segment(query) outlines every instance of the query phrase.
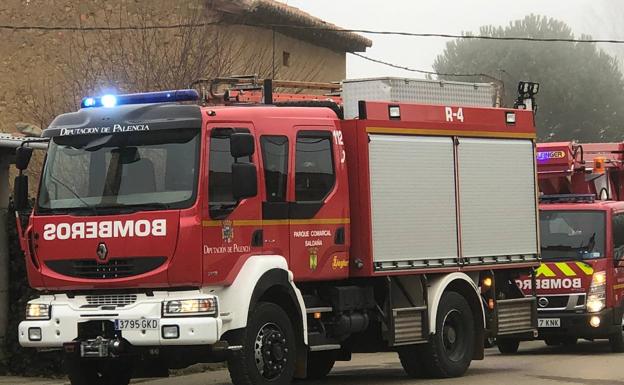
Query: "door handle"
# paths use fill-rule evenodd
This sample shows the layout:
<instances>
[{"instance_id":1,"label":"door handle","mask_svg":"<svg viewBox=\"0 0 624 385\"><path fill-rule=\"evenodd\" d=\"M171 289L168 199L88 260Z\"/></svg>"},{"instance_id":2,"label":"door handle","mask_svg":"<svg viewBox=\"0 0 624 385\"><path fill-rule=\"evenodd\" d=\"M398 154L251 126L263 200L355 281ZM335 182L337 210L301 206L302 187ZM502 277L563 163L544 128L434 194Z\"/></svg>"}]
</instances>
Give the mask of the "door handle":
<instances>
[{"instance_id":1,"label":"door handle","mask_svg":"<svg viewBox=\"0 0 624 385\"><path fill-rule=\"evenodd\" d=\"M253 232L252 236L251 245L253 247L259 247L263 246L263 231L262 229L258 229Z\"/></svg>"},{"instance_id":2,"label":"door handle","mask_svg":"<svg viewBox=\"0 0 624 385\"><path fill-rule=\"evenodd\" d=\"M345 229L344 227L340 227L336 230L335 235L335 237L334 241L336 245L341 245L345 244Z\"/></svg>"}]
</instances>

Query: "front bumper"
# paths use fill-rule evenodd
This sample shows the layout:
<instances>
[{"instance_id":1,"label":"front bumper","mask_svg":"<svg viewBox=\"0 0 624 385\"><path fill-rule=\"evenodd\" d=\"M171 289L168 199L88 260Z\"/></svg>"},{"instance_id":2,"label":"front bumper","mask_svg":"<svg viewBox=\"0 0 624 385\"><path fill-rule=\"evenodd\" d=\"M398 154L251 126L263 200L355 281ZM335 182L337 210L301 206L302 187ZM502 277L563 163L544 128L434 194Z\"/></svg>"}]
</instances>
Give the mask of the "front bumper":
<instances>
[{"instance_id":1,"label":"front bumper","mask_svg":"<svg viewBox=\"0 0 624 385\"><path fill-rule=\"evenodd\" d=\"M570 336L582 338L606 338L611 334L615 333L621 329L621 319L616 321L613 309L608 308L596 313L582 313L560 312L538 312L538 318L560 319L560 327L544 327L538 329L539 338L552 337L563 337ZM594 316L600 317L600 324L597 328L590 325L590 319Z\"/></svg>"},{"instance_id":2,"label":"front bumper","mask_svg":"<svg viewBox=\"0 0 624 385\"><path fill-rule=\"evenodd\" d=\"M70 298L64 295L45 296L31 301L37 303L46 303L51 305L51 320L28 320L20 323L18 332L20 345L24 347L47 348L61 348L63 344L84 339L79 334L79 324L94 321L113 321L117 319L123 320L150 319L158 320L158 328L151 330L123 330L118 332L123 340L134 346L153 347L163 346L210 345L219 341L222 331L222 320L217 317L202 316L192 317L162 317L162 304L163 300L192 298L201 294L196 291L190 292L169 292L155 293L150 296L139 294L135 302L121 307L113 306L85 307L86 301L85 296L77 296ZM169 325L177 325L179 330L179 338L163 338L162 328ZM29 332L30 328L39 328L41 337L39 341L34 341L29 338Z\"/></svg>"}]
</instances>

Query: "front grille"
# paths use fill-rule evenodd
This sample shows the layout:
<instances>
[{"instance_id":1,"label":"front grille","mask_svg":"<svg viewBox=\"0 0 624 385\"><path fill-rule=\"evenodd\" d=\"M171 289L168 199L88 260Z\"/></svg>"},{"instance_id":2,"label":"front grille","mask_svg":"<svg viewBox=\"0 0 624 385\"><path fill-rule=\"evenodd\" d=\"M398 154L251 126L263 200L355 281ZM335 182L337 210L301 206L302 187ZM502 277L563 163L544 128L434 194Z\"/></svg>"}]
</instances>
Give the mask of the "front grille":
<instances>
[{"instance_id":1,"label":"front grille","mask_svg":"<svg viewBox=\"0 0 624 385\"><path fill-rule=\"evenodd\" d=\"M46 266L55 272L70 277L92 279L111 279L129 277L149 272L161 266L166 261L166 257L133 257L129 258L119 258L111 259L103 264L94 259L79 259L63 260L47 261Z\"/></svg>"},{"instance_id":2,"label":"front grille","mask_svg":"<svg viewBox=\"0 0 624 385\"><path fill-rule=\"evenodd\" d=\"M88 304L98 306L103 305L107 305L124 306L132 304L137 301L137 295L131 294L125 295L87 295L86 298Z\"/></svg>"},{"instance_id":3,"label":"front grille","mask_svg":"<svg viewBox=\"0 0 624 385\"><path fill-rule=\"evenodd\" d=\"M568 295L547 295L538 297L538 305L537 310L541 312L556 311L575 311L584 309L585 307L586 293L575 293Z\"/></svg>"},{"instance_id":4,"label":"front grille","mask_svg":"<svg viewBox=\"0 0 624 385\"><path fill-rule=\"evenodd\" d=\"M534 309L534 298L518 298L520 299L501 300L497 301L498 317L498 334L501 335L526 332L534 330L535 326L533 321Z\"/></svg>"},{"instance_id":5,"label":"front grille","mask_svg":"<svg viewBox=\"0 0 624 385\"><path fill-rule=\"evenodd\" d=\"M566 308L568 304L569 299L569 295L560 295L558 296L542 296L538 297L538 308L547 308L545 309L554 308ZM545 298L548 301L546 306L543 306L544 300L540 301L541 298Z\"/></svg>"}]
</instances>

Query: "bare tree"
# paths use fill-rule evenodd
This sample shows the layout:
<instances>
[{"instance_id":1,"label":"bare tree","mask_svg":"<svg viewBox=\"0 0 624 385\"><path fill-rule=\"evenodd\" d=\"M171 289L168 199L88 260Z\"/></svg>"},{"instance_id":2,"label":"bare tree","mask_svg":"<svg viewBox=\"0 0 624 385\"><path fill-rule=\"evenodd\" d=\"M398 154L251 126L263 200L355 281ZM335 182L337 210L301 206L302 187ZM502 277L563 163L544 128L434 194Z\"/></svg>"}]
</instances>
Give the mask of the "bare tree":
<instances>
[{"instance_id":1,"label":"bare tree","mask_svg":"<svg viewBox=\"0 0 624 385\"><path fill-rule=\"evenodd\" d=\"M153 28L163 24L162 15L147 2L130 9L126 6L111 7L109 2L92 3L91 7L97 7L88 19L79 18L80 27L106 27L107 31L96 31L85 29L68 34L65 47L67 62L62 65L60 74L52 75L39 84L29 84L23 95L27 110L34 122L45 128L58 113L74 110L83 96L111 92L133 92L185 88L195 79L247 74L297 80L310 80L318 77L323 68L323 63L310 61L296 67L284 68L274 65L275 60L270 41L261 42L247 41L237 32L246 27L223 24L217 14L207 7L204 0L190 0L177 14L169 16L168 23L175 28ZM130 30L116 28L131 26L137 28Z\"/></svg>"}]
</instances>

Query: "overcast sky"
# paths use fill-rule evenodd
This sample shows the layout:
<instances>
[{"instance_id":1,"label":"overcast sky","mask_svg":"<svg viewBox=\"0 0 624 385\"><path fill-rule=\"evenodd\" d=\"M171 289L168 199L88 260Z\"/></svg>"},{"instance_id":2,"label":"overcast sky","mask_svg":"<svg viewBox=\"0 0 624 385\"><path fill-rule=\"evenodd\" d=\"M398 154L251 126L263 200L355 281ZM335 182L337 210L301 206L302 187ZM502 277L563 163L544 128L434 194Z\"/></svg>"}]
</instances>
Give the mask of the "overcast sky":
<instances>
[{"instance_id":1,"label":"overcast sky","mask_svg":"<svg viewBox=\"0 0 624 385\"><path fill-rule=\"evenodd\" d=\"M531 13L553 17L563 21L570 25L576 36L583 34L589 34L596 38L623 38L617 35L619 28L610 27L607 20L613 13L609 5L624 9L624 4L620 5L621 0L525 0L519 1L485 0L279 0L288 4L299 8L315 16L344 28L401 31L424 33L442 33L459 34L465 31L477 31L480 26L489 24L496 25L507 25L510 21L520 19ZM442 52L448 39L367 35L373 42L373 47L367 51L365 55L412 68L432 70L431 66L436 56ZM381 76L423 77L421 75L376 64L348 55L347 64L348 78Z\"/></svg>"}]
</instances>

